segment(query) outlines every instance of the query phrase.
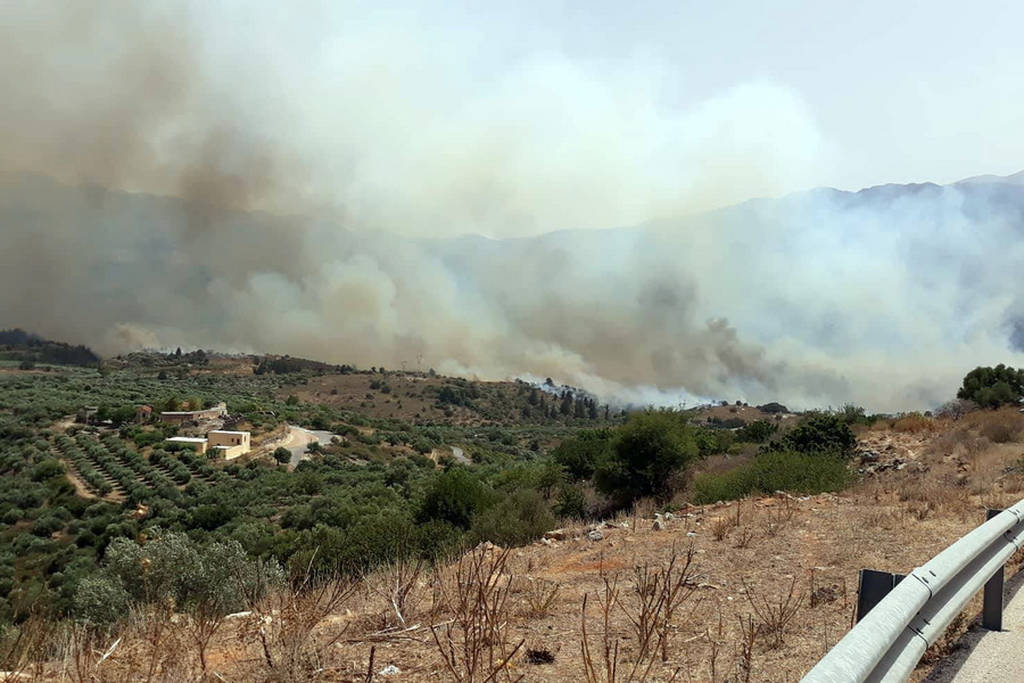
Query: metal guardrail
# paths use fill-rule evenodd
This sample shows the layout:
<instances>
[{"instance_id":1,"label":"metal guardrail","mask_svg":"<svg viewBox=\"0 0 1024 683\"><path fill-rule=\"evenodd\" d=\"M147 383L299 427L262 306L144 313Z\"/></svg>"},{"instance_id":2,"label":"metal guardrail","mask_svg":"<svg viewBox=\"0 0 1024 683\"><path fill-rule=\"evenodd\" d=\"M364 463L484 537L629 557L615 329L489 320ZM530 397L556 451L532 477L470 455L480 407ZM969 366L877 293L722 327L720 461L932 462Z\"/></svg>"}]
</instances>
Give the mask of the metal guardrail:
<instances>
[{"instance_id":1,"label":"metal guardrail","mask_svg":"<svg viewBox=\"0 0 1024 683\"><path fill-rule=\"evenodd\" d=\"M956 615L962 611L972 596L994 577L1001 577L1003 566L1024 543L1024 500L998 513L898 582L802 679L802 683L851 683L907 680L928 647L936 642ZM1002 607L1002 584L1000 579L996 605L1000 615ZM993 601L986 594L986 616Z\"/></svg>"}]
</instances>

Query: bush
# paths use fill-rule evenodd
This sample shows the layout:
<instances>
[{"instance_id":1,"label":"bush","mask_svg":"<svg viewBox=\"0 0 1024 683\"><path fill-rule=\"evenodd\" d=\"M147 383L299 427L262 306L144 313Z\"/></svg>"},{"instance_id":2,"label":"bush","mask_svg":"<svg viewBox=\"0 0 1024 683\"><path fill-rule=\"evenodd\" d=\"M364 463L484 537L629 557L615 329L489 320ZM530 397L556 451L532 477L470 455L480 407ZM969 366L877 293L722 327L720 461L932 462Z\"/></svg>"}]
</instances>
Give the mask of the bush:
<instances>
[{"instance_id":1,"label":"bush","mask_svg":"<svg viewBox=\"0 0 1024 683\"><path fill-rule=\"evenodd\" d=\"M521 489L474 517L471 532L474 543L482 541L490 541L506 547L524 545L537 539L555 526L555 519L548 506L539 492L526 489Z\"/></svg>"},{"instance_id":2,"label":"bush","mask_svg":"<svg viewBox=\"0 0 1024 683\"><path fill-rule=\"evenodd\" d=\"M291 457L291 452L287 448L281 447L277 447L273 453L273 456L276 461L281 464L286 464L290 461Z\"/></svg>"},{"instance_id":3,"label":"bush","mask_svg":"<svg viewBox=\"0 0 1024 683\"><path fill-rule=\"evenodd\" d=\"M846 463L838 456L786 451L761 454L753 460L734 469L721 473L705 473L696 477L693 488L693 503L705 504L717 501L738 499L756 493L769 494L779 490L795 493L810 494L840 490L852 482L852 475Z\"/></svg>"},{"instance_id":4,"label":"bush","mask_svg":"<svg viewBox=\"0 0 1024 683\"><path fill-rule=\"evenodd\" d=\"M847 457L851 454L856 443L856 439L848 424L839 416L831 413L816 413L805 419L778 441L770 444L766 450L773 451L789 450L804 453L824 453Z\"/></svg>"},{"instance_id":5,"label":"bush","mask_svg":"<svg viewBox=\"0 0 1024 683\"><path fill-rule=\"evenodd\" d=\"M595 482L600 490L621 505L628 505L642 497L652 496L661 500L669 498L676 487L678 475L700 455L693 428L685 422L680 414L669 411L648 411L633 415L615 436L610 454L595 471Z\"/></svg>"},{"instance_id":6,"label":"bush","mask_svg":"<svg viewBox=\"0 0 1024 683\"><path fill-rule=\"evenodd\" d=\"M583 519L587 517L587 507L586 498L583 492L578 486L570 485L563 485L559 491L555 511L560 517L574 519Z\"/></svg>"},{"instance_id":7,"label":"bush","mask_svg":"<svg viewBox=\"0 0 1024 683\"><path fill-rule=\"evenodd\" d=\"M748 424L739 430L736 434L737 441L752 443L763 443L767 441L774 435L778 428L776 424L766 420L758 420Z\"/></svg>"},{"instance_id":8,"label":"bush","mask_svg":"<svg viewBox=\"0 0 1024 683\"><path fill-rule=\"evenodd\" d=\"M469 529L474 515L487 506L490 498L489 493L477 478L463 467L455 467L437 476L428 489L417 514L417 522L440 521L458 528Z\"/></svg>"},{"instance_id":9,"label":"bush","mask_svg":"<svg viewBox=\"0 0 1024 683\"><path fill-rule=\"evenodd\" d=\"M610 451L612 433L608 430L587 430L579 432L576 436L566 439L556 447L552 453L553 460L562 467L569 477L575 480L589 479L594 473L599 463L609 455Z\"/></svg>"}]
</instances>

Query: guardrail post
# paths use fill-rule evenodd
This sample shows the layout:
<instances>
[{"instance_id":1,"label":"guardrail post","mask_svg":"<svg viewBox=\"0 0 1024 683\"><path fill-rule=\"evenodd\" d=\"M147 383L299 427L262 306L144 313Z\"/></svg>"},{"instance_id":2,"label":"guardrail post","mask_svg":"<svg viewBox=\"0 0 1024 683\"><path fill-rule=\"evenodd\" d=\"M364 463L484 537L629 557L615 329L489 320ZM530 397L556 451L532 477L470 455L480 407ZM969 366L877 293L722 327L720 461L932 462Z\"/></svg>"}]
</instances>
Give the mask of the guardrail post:
<instances>
[{"instance_id":1,"label":"guardrail post","mask_svg":"<svg viewBox=\"0 0 1024 683\"><path fill-rule=\"evenodd\" d=\"M904 577L903 575L868 569L861 569L859 576L858 597L856 618L858 622L894 588Z\"/></svg>"},{"instance_id":2,"label":"guardrail post","mask_svg":"<svg viewBox=\"0 0 1024 683\"><path fill-rule=\"evenodd\" d=\"M1002 623L1004 582L1004 567L1001 566L991 578L985 584L983 594L982 628L993 631L1002 631ZM992 519L1003 510L987 509L986 520Z\"/></svg>"}]
</instances>

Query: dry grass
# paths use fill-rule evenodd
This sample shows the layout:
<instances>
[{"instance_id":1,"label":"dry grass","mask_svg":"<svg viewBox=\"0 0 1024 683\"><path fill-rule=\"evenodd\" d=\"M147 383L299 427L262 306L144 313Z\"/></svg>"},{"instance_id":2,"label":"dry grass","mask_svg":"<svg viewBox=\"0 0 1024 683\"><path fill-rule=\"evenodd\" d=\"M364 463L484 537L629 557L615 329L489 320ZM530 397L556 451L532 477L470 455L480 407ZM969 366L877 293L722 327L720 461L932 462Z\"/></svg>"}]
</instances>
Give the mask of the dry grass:
<instances>
[{"instance_id":1,"label":"dry grass","mask_svg":"<svg viewBox=\"0 0 1024 683\"><path fill-rule=\"evenodd\" d=\"M894 432L916 434L924 432L935 432L939 430L940 426L934 418L924 416L918 413L910 413L901 416L890 423L890 427Z\"/></svg>"}]
</instances>

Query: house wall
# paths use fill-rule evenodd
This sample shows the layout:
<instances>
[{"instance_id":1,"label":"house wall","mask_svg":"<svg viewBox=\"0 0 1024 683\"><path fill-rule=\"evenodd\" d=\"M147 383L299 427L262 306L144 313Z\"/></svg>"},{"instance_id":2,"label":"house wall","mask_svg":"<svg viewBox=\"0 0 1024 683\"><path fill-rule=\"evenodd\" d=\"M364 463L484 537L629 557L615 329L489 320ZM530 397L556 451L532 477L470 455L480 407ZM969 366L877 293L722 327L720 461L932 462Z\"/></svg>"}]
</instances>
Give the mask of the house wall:
<instances>
[{"instance_id":1,"label":"house wall","mask_svg":"<svg viewBox=\"0 0 1024 683\"><path fill-rule=\"evenodd\" d=\"M238 457L250 451L248 445L239 445L231 446L220 446L214 447L214 452L222 455L225 460L230 460Z\"/></svg>"},{"instance_id":2,"label":"house wall","mask_svg":"<svg viewBox=\"0 0 1024 683\"><path fill-rule=\"evenodd\" d=\"M232 432L213 430L206 435L211 448L219 446L225 448L225 457L228 459L249 452L251 445L250 432Z\"/></svg>"}]
</instances>

